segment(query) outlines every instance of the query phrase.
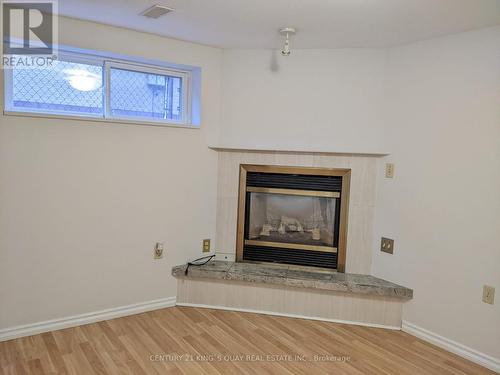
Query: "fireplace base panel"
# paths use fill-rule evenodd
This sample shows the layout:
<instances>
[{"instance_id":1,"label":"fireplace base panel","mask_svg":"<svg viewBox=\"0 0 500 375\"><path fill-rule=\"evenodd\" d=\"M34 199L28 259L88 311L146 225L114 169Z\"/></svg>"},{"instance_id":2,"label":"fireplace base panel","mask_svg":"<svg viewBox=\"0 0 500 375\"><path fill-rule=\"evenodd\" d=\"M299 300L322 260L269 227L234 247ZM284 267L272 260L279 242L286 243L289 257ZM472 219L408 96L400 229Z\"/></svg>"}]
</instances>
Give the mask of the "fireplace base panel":
<instances>
[{"instance_id":1,"label":"fireplace base panel","mask_svg":"<svg viewBox=\"0 0 500 375\"><path fill-rule=\"evenodd\" d=\"M203 307L278 315L396 329L400 329L401 323L402 305L412 297L413 290L369 275L359 275L340 273L334 271L313 269L304 270L289 266L212 261L202 266L191 266L186 276L186 265L175 266L172 270L172 275L177 278L177 305Z\"/></svg>"}]
</instances>

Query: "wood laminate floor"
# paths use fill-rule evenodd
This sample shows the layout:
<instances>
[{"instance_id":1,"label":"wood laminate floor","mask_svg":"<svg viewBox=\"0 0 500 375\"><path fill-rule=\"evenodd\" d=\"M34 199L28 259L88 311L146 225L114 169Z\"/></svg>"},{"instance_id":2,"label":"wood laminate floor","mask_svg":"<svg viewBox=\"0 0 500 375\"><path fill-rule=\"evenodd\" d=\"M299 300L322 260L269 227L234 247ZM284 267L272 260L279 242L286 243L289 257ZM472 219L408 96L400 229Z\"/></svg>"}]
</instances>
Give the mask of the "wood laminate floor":
<instances>
[{"instance_id":1,"label":"wood laminate floor","mask_svg":"<svg viewBox=\"0 0 500 375\"><path fill-rule=\"evenodd\" d=\"M490 371L400 331L396 331L256 314L183 307L173 307L146 313L42 334L0 343L0 374L190 374L366 374L475 374L495 374Z\"/></svg>"}]
</instances>

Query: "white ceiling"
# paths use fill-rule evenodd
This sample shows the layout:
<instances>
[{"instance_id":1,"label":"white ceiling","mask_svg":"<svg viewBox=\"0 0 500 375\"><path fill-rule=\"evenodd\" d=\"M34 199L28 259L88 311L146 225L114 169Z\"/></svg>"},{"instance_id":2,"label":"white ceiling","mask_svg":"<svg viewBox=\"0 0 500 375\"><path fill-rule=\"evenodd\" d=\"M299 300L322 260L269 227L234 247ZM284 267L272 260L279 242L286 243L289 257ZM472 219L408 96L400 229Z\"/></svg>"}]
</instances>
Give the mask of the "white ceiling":
<instances>
[{"instance_id":1,"label":"white ceiling","mask_svg":"<svg viewBox=\"0 0 500 375\"><path fill-rule=\"evenodd\" d=\"M281 39L277 31L281 26L292 26L298 28L298 34L292 41L292 47L301 48L381 47L397 45L447 34L496 25L500 25L500 0L59 0L59 11L61 15L90 20L224 48L275 48L280 46ZM176 10L156 20L137 15L155 3L172 7Z\"/></svg>"}]
</instances>

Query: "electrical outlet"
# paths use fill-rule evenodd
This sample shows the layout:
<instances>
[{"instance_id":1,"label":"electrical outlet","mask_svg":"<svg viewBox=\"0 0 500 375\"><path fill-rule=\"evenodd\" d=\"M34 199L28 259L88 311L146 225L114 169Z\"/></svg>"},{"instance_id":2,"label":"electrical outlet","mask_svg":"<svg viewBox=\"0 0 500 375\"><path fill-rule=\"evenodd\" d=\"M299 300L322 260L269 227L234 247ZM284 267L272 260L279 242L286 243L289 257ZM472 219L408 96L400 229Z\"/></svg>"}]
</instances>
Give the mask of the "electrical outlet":
<instances>
[{"instance_id":1,"label":"electrical outlet","mask_svg":"<svg viewBox=\"0 0 500 375\"><path fill-rule=\"evenodd\" d=\"M491 286L484 285L483 288L483 292L482 301L485 303L493 305L494 303L495 288Z\"/></svg>"},{"instance_id":2,"label":"electrical outlet","mask_svg":"<svg viewBox=\"0 0 500 375\"><path fill-rule=\"evenodd\" d=\"M385 168L385 177L388 178L393 178L394 176L394 164L392 163L386 163Z\"/></svg>"},{"instance_id":3,"label":"electrical outlet","mask_svg":"<svg viewBox=\"0 0 500 375\"><path fill-rule=\"evenodd\" d=\"M202 252L205 253L210 252L210 241L212 240L208 239L204 239L202 245Z\"/></svg>"},{"instance_id":4,"label":"electrical outlet","mask_svg":"<svg viewBox=\"0 0 500 375\"><path fill-rule=\"evenodd\" d=\"M391 254L393 254L394 248L394 241L395 240L383 237L381 239L381 246L380 250L383 252Z\"/></svg>"},{"instance_id":5,"label":"electrical outlet","mask_svg":"<svg viewBox=\"0 0 500 375\"><path fill-rule=\"evenodd\" d=\"M235 261L235 255L233 254L220 253L216 253L215 261L216 260L233 262Z\"/></svg>"},{"instance_id":6,"label":"electrical outlet","mask_svg":"<svg viewBox=\"0 0 500 375\"><path fill-rule=\"evenodd\" d=\"M159 259L163 258L164 243L158 242L155 244L154 251L154 259Z\"/></svg>"}]
</instances>

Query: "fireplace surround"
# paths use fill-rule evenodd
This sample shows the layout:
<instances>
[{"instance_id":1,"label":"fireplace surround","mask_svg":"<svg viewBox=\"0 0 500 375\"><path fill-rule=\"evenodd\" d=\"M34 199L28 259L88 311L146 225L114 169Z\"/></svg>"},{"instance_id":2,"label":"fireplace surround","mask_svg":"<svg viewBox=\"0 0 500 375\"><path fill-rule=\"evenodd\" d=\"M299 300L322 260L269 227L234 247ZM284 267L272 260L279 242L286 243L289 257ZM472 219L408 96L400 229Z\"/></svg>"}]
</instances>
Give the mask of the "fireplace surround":
<instances>
[{"instance_id":1,"label":"fireplace surround","mask_svg":"<svg viewBox=\"0 0 500 375\"><path fill-rule=\"evenodd\" d=\"M217 217L216 224L216 259L203 266L189 268L186 275L187 264L174 267L171 272L177 279L177 305L188 306L198 306L341 322L396 329L400 329L403 303L412 298L412 290L370 276L376 178L378 162L376 155L367 155L251 150L217 149L218 155ZM249 171L267 173L262 180L267 184L271 173L275 173L295 176L343 176L339 197L334 197L342 210L339 221L337 250L337 269L247 260L243 259L245 232L245 210L247 195L247 175ZM317 226L323 222L331 224L324 208L333 210L333 203L318 202L307 204L302 204L313 213L296 215L296 208L282 216L297 220L306 232L311 222ZM271 199L269 214L257 211L253 221L255 226L269 225L263 233L277 236L282 217L275 212L284 206L288 209L289 201ZM292 226L284 229L286 234L296 236L301 233L296 221L286 220L283 225ZM268 202L260 195L254 204L266 206ZM320 230L320 239L325 242L319 245L331 246L331 241L322 235ZM290 254L297 249L284 248L283 252ZM254 228L253 235L260 235L262 228L258 231ZM269 188L281 189L290 187L277 186ZM263 251L269 251L270 247L262 247ZM254 188L267 187L254 184ZM281 238L268 238L275 242ZM270 223L264 222L269 215ZM255 194L263 191L249 191Z\"/></svg>"},{"instance_id":2,"label":"fireplace surround","mask_svg":"<svg viewBox=\"0 0 500 375\"><path fill-rule=\"evenodd\" d=\"M279 166L240 164L237 228L236 261L241 262L254 262L277 263L326 268L344 272L346 257L347 221L349 199L350 169Z\"/></svg>"}]
</instances>

